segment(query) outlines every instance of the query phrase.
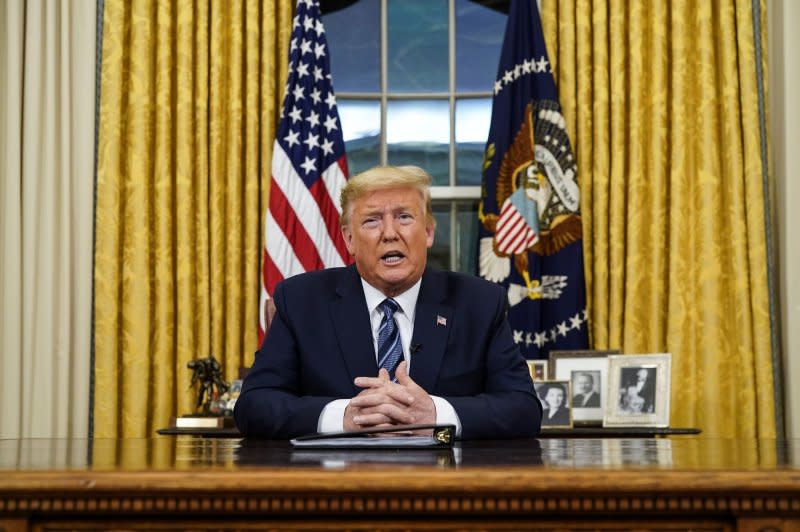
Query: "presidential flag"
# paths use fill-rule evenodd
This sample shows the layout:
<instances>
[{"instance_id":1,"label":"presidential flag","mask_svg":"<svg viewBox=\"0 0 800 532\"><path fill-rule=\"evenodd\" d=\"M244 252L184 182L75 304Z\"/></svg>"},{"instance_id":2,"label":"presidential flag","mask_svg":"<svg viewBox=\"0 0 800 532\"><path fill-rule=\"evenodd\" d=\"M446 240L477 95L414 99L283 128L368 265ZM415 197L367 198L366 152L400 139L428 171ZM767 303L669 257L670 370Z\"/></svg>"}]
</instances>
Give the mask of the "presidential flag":
<instances>
[{"instance_id":1,"label":"presidential flag","mask_svg":"<svg viewBox=\"0 0 800 532\"><path fill-rule=\"evenodd\" d=\"M484 158L482 196L480 210L479 272L482 277L501 284L507 289L510 307L509 318L515 340L527 359L546 358L551 350L588 348L588 332L582 246L582 233L577 168L562 114L545 44L535 0L512 0L494 90L491 125Z\"/></svg>"},{"instance_id":2,"label":"presidential flag","mask_svg":"<svg viewBox=\"0 0 800 532\"><path fill-rule=\"evenodd\" d=\"M330 73L329 54L318 0L298 0L294 17L289 56L289 71L279 127L274 141L268 211L266 215L260 310L259 340L263 339L267 324L267 302L279 281L301 272L350 264L350 259L339 228L339 195L347 180L348 174L344 145Z\"/></svg>"}]
</instances>

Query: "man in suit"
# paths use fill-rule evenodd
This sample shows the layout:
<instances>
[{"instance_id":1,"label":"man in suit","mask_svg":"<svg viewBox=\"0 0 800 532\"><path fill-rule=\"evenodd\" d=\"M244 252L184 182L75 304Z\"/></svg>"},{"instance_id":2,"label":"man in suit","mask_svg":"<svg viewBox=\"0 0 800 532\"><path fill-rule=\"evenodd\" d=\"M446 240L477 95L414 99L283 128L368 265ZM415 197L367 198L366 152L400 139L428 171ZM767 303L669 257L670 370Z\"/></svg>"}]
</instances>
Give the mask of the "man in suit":
<instances>
[{"instance_id":1,"label":"man in suit","mask_svg":"<svg viewBox=\"0 0 800 532\"><path fill-rule=\"evenodd\" d=\"M624 385L621 388L622 399L620 404L622 413L631 414L652 414L655 410L655 368L637 367L635 368L622 368Z\"/></svg>"},{"instance_id":2,"label":"man in suit","mask_svg":"<svg viewBox=\"0 0 800 532\"><path fill-rule=\"evenodd\" d=\"M435 224L431 209L430 176L419 167L399 167L377 167L351 178L341 194L341 231L356 265L296 275L277 284L274 295L276 314L235 405L235 420L240 431L248 437L289 438L307 433L327 432L416 423L454 423L461 439L528 437L539 433L541 411L525 361L513 340L507 318L507 297L502 287L469 275L426 268L427 250L433 245Z\"/></svg>"},{"instance_id":3,"label":"man in suit","mask_svg":"<svg viewBox=\"0 0 800 532\"><path fill-rule=\"evenodd\" d=\"M600 408L600 395L595 391L594 380L591 374L587 372L578 372L575 377L574 383L574 387L577 393L573 397L572 407L585 408Z\"/></svg>"}]
</instances>

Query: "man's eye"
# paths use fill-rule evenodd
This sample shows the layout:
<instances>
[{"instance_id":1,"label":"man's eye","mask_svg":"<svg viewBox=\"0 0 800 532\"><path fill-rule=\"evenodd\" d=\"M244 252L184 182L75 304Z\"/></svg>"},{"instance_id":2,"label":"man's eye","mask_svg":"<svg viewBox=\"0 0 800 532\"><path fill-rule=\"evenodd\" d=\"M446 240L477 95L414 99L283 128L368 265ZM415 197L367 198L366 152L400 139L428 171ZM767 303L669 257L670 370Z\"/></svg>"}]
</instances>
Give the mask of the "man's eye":
<instances>
[{"instance_id":1,"label":"man's eye","mask_svg":"<svg viewBox=\"0 0 800 532\"><path fill-rule=\"evenodd\" d=\"M398 218L401 222L405 222L408 223L413 222L414 218L412 214L406 213L403 213L399 214Z\"/></svg>"},{"instance_id":2,"label":"man's eye","mask_svg":"<svg viewBox=\"0 0 800 532\"><path fill-rule=\"evenodd\" d=\"M367 218L362 222L362 226L369 229L377 227L379 223L379 220L375 218Z\"/></svg>"}]
</instances>

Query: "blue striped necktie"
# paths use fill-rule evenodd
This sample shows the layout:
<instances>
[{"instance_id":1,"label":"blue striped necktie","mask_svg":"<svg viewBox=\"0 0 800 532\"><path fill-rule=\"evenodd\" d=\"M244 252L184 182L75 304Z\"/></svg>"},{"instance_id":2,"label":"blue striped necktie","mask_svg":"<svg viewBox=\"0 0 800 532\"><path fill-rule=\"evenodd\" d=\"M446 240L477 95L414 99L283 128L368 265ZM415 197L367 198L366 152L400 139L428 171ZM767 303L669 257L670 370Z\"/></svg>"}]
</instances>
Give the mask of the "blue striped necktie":
<instances>
[{"instance_id":1,"label":"blue striped necktie","mask_svg":"<svg viewBox=\"0 0 800 532\"><path fill-rule=\"evenodd\" d=\"M399 363L403 358L403 353L399 330L395 321L394 315L400 308L396 301L390 298L386 298L379 306L382 310L384 314L378 330L378 364L379 368L385 368L389 373L392 380L395 381L395 371Z\"/></svg>"}]
</instances>

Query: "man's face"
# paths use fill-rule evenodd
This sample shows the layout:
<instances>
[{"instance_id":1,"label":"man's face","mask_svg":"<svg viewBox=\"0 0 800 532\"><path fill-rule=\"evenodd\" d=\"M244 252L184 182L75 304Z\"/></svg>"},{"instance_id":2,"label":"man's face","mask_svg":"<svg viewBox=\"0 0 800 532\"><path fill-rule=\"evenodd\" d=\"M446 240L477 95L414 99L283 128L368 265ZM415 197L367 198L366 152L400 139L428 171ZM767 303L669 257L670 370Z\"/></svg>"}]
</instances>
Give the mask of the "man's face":
<instances>
[{"instance_id":1,"label":"man's face","mask_svg":"<svg viewBox=\"0 0 800 532\"><path fill-rule=\"evenodd\" d=\"M348 250L353 257L360 275L371 285L382 291L385 295L393 297L410 288L422 275L427 259L427 249L433 245L435 228L427 226L423 200L417 189L401 187L381 190L366 194L353 202L348 225L341 229Z\"/></svg>"},{"instance_id":2,"label":"man's face","mask_svg":"<svg viewBox=\"0 0 800 532\"><path fill-rule=\"evenodd\" d=\"M576 386L579 393L584 394L591 392L593 387L592 381L589 376L584 374L580 374L577 378Z\"/></svg>"}]
</instances>

